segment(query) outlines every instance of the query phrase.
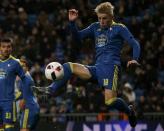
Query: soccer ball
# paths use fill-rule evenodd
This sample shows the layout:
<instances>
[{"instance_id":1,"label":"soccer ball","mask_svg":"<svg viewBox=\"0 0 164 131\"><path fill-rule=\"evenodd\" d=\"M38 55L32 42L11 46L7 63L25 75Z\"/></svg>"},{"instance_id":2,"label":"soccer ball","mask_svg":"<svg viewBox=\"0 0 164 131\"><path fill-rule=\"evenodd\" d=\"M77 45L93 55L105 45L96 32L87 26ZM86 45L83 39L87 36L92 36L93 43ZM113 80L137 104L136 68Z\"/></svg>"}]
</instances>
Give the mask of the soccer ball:
<instances>
[{"instance_id":1,"label":"soccer ball","mask_svg":"<svg viewBox=\"0 0 164 131\"><path fill-rule=\"evenodd\" d=\"M45 69L45 77L50 80L59 80L64 76L64 72L63 67L60 63L56 62L52 62L48 64Z\"/></svg>"}]
</instances>

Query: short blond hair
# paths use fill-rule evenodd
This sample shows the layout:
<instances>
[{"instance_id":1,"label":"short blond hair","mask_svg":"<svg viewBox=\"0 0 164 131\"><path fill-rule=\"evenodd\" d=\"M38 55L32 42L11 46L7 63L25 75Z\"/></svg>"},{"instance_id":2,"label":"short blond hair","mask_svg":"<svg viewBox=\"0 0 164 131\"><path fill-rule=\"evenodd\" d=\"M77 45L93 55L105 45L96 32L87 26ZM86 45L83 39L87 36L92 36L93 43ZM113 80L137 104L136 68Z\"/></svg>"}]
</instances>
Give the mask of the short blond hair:
<instances>
[{"instance_id":1,"label":"short blond hair","mask_svg":"<svg viewBox=\"0 0 164 131\"><path fill-rule=\"evenodd\" d=\"M109 2L102 2L104 3L100 3L95 9L95 11L97 14L100 13L108 14L113 16L114 14L113 15L114 6Z\"/></svg>"}]
</instances>

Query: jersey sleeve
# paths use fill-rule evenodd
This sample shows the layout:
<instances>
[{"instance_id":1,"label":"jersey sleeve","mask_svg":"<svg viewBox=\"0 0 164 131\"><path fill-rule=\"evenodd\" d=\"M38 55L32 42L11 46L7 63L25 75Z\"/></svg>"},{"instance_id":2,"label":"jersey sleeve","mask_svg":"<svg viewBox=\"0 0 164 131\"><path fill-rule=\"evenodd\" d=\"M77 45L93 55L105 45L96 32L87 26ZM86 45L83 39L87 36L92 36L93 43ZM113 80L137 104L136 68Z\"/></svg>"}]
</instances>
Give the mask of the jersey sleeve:
<instances>
[{"instance_id":1,"label":"jersey sleeve","mask_svg":"<svg viewBox=\"0 0 164 131\"><path fill-rule=\"evenodd\" d=\"M26 73L25 76L26 82L23 83L25 89L22 88L22 90L27 90L25 91L30 90L33 89L30 87L34 86L35 86L35 85L34 81L29 73Z\"/></svg>"},{"instance_id":2,"label":"jersey sleeve","mask_svg":"<svg viewBox=\"0 0 164 131\"><path fill-rule=\"evenodd\" d=\"M29 75L31 74L27 74L27 72L23 80L22 81L22 85L21 90L23 94L23 97L26 101L31 93L32 95L33 89L32 91L32 86L34 86L34 82L31 76Z\"/></svg>"},{"instance_id":3,"label":"jersey sleeve","mask_svg":"<svg viewBox=\"0 0 164 131\"><path fill-rule=\"evenodd\" d=\"M16 69L17 76L18 75L22 80L25 76L25 74L23 69L20 63L18 61Z\"/></svg>"},{"instance_id":4,"label":"jersey sleeve","mask_svg":"<svg viewBox=\"0 0 164 131\"><path fill-rule=\"evenodd\" d=\"M127 41L129 45L133 48L133 58L134 60L138 60L140 55L140 44L138 42L131 33L126 26L122 25L120 27L120 34L123 39Z\"/></svg>"},{"instance_id":5,"label":"jersey sleeve","mask_svg":"<svg viewBox=\"0 0 164 131\"><path fill-rule=\"evenodd\" d=\"M75 22L70 22L69 26L72 34L74 38L81 40L81 39L89 37L90 38L92 38L94 35L94 24L92 24L86 28L82 30L78 30L77 26L76 26Z\"/></svg>"}]
</instances>

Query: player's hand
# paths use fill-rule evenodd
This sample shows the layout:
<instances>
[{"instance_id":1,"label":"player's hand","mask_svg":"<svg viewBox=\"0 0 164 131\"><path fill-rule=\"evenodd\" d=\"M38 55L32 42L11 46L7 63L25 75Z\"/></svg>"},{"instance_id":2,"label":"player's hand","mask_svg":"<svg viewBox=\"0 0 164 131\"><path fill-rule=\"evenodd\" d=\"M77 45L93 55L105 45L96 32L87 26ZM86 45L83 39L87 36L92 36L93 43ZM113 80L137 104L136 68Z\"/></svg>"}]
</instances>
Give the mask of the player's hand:
<instances>
[{"instance_id":1,"label":"player's hand","mask_svg":"<svg viewBox=\"0 0 164 131\"><path fill-rule=\"evenodd\" d=\"M78 15L78 10L74 9L70 9L68 13L69 21L75 21L77 19Z\"/></svg>"},{"instance_id":2,"label":"player's hand","mask_svg":"<svg viewBox=\"0 0 164 131\"><path fill-rule=\"evenodd\" d=\"M19 102L19 106L20 110L24 110L25 108L25 100L23 99L22 98Z\"/></svg>"},{"instance_id":3,"label":"player's hand","mask_svg":"<svg viewBox=\"0 0 164 131\"><path fill-rule=\"evenodd\" d=\"M128 60L127 67L136 66L140 66L140 64L135 60L130 60L129 62Z\"/></svg>"}]
</instances>

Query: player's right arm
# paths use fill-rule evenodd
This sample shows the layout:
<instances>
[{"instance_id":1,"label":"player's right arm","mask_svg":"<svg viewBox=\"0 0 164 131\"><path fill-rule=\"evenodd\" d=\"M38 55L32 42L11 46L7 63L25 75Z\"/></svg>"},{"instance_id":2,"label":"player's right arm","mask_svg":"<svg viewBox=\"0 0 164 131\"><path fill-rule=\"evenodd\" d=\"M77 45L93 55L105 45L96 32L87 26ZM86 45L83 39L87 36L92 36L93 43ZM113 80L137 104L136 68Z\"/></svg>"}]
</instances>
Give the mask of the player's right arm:
<instances>
[{"instance_id":1,"label":"player's right arm","mask_svg":"<svg viewBox=\"0 0 164 131\"><path fill-rule=\"evenodd\" d=\"M74 38L80 40L87 37L92 38L94 35L94 31L93 26L94 28L93 24L92 24L86 28L82 30L79 31L75 23L75 22L78 17L78 11L75 9L70 9L68 15L70 23L69 25L72 35L73 33Z\"/></svg>"}]
</instances>

